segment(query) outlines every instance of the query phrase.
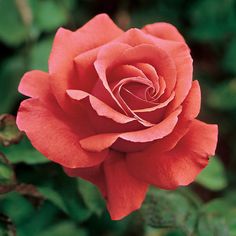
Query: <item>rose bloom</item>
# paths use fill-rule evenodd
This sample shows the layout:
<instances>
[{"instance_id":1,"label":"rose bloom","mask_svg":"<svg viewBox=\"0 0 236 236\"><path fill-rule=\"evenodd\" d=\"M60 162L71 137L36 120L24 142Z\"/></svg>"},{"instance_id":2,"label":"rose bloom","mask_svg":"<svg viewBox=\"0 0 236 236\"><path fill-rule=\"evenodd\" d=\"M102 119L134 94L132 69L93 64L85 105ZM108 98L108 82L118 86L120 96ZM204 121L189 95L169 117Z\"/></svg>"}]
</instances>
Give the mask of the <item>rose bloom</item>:
<instances>
[{"instance_id":1,"label":"rose bloom","mask_svg":"<svg viewBox=\"0 0 236 236\"><path fill-rule=\"evenodd\" d=\"M17 117L17 124L20 130L25 132L34 147L49 159L61 165L69 176L80 177L91 182L97 186L107 203L107 207L112 219L119 220L140 207L144 199L149 185L153 185L159 188L171 190L191 183L203 168L208 164L209 156L214 155L217 141L217 126L207 124L195 119L199 112L201 96L198 81L192 81L192 60L189 49L181 35L173 25L166 23L156 23L148 25L141 29L133 28L125 32L118 28L106 14L96 16L82 27L74 32L61 28L57 31L53 44L49 60L49 73L36 70L28 72L23 76L19 86L19 91L23 94L30 97L21 103Z\"/></svg>"}]
</instances>

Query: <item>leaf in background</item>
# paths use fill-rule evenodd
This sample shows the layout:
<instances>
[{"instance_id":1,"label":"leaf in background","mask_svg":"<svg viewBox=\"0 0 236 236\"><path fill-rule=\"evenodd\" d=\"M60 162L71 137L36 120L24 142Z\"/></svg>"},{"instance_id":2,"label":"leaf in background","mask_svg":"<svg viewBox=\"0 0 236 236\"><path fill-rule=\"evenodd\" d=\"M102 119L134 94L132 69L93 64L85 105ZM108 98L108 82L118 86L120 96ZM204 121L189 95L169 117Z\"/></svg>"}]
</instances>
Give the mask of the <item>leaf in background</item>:
<instances>
[{"instance_id":1,"label":"leaf in background","mask_svg":"<svg viewBox=\"0 0 236 236\"><path fill-rule=\"evenodd\" d=\"M6 157L1 153L0 154L0 193L4 192L4 187L6 187L15 183L15 174L12 167Z\"/></svg>"},{"instance_id":2,"label":"leaf in background","mask_svg":"<svg viewBox=\"0 0 236 236\"><path fill-rule=\"evenodd\" d=\"M39 209L34 208L32 204L24 197L23 197L18 193L12 192L5 195L4 198L0 199L0 212L2 212L10 217L16 226L17 232L17 236L24 236L28 235L33 236L40 235L40 232L45 229L46 226L50 226L55 220L55 216L58 212L56 208L49 204L45 202Z\"/></svg>"},{"instance_id":3,"label":"leaf in background","mask_svg":"<svg viewBox=\"0 0 236 236\"><path fill-rule=\"evenodd\" d=\"M180 12L176 9L181 9L181 6L183 2L183 0L174 1L170 1L166 0L167 1L153 1L151 4L147 5L145 0L143 3L140 7L131 12L131 20L132 26L138 27L142 27L147 24L152 24L150 23L165 21L173 24L179 28L179 30L181 25L180 22Z\"/></svg>"},{"instance_id":4,"label":"leaf in background","mask_svg":"<svg viewBox=\"0 0 236 236\"><path fill-rule=\"evenodd\" d=\"M43 232L40 233L40 236L78 236L86 236L88 235L85 229L82 228L77 226L73 223L69 221L65 221L57 224L48 228Z\"/></svg>"},{"instance_id":5,"label":"leaf in background","mask_svg":"<svg viewBox=\"0 0 236 236\"><path fill-rule=\"evenodd\" d=\"M30 53L30 62L29 67L31 70L35 69L39 70L48 71L48 60L52 45L53 39L51 38L47 38L43 40L38 42L39 43L34 44Z\"/></svg>"},{"instance_id":6,"label":"leaf in background","mask_svg":"<svg viewBox=\"0 0 236 236\"><path fill-rule=\"evenodd\" d=\"M48 173L48 177L45 173L44 178L48 180L37 185L40 191L46 199L47 199L65 213L72 219L77 222L83 222L87 220L91 216L92 212L85 206L78 191L77 182L75 178L71 178L66 175L59 166L55 166L54 170L51 166L51 173Z\"/></svg>"},{"instance_id":7,"label":"leaf in background","mask_svg":"<svg viewBox=\"0 0 236 236\"><path fill-rule=\"evenodd\" d=\"M198 221L198 235L203 236L228 236L229 234L228 228L224 220L225 219L214 217L214 216L203 214Z\"/></svg>"},{"instance_id":8,"label":"leaf in background","mask_svg":"<svg viewBox=\"0 0 236 236\"><path fill-rule=\"evenodd\" d=\"M236 68L235 64L236 58L236 39L235 37L232 41L227 44L227 49L226 47L225 56L224 54L222 65L223 63L223 69L225 70L233 73L236 74Z\"/></svg>"},{"instance_id":9,"label":"leaf in background","mask_svg":"<svg viewBox=\"0 0 236 236\"><path fill-rule=\"evenodd\" d=\"M35 212L35 211L32 205L27 199L23 197L19 194L15 192L12 192L5 195L5 198L1 199L0 206L0 212L1 212L9 216L13 221L16 225L18 225L24 222L29 220Z\"/></svg>"},{"instance_id":10,"label":"leaf in background","mask_svg":"<svg viewBox=\"0 0 236 236\"><path fill-rule=\"evenodd\" d=\"M19 130L16 125L15 117L13 115L5 114L4 115L0 115L0 144L5 145L3 146L8 146L15 143L18 143L22 137L22 133Z\"/></svg>"},{"instance_id":11,"label":"leaf in background","mask_svg":"<svg viewBox=\"0 0 236 236\"><path fill-rule=\"evenodd\" d=\"M16 164L22 162L28 164L37 164L46 163L50 161L45 157L32 146L30 142L26 136L24 136L24 137L21 141L21 142L16 145L12 145L9 147L5 147L1 148L1 149L11 162L11 163Z\"/></svg>"},{"instance_id":12,"label":"leaf in background","mask_svg":"<svg viewBox=\"0 0 236 236\"><path fill-rule=\"evenodd\" d=\"M44 186L40 186L42 187L38 187L39 192L41 192L45 198L51 202L56 206L66 213L68 214L68 212L65 204L62 198L59 193L50 187Z\"/></svg>"},{"instance_id":13,"label":"leaf in background","mask_svg":"<svg viewBox=\"0 0 236 236\"><path fill-rule=\"evenodd\" d=\"M207 101L207 102L209 106L222 111L228 111L236 109L236 79L233 79L231 80L218 85L216 88L212 89L208 96Z\"/></svg>"},{"instance_id":14,"label":"leaf in background","mask_svg":"<svg viewBox=\"0 0 236 236\"><path fill-rule=\"evenodd\" d=\"M59 212L58 212L57 208L56 208L47 202L43 202L45 203L38 208L37 207L33 213L32 211L31 217L17 225L17 236L41 236L41 232L48 228L49 228L55 223L55 219L58 215Z\"/></svg>"},{"instance_id":15,"label":"leaf in background","mask_svg":"<svg viewBox=\"0 0 236 236\"><path fill-rule=\"evenodd\" d=\"M209 189L214 191L218 191L224 189L227 185L227 180L226 175L224 171L224 168L222 163L217 157L213 157L212 159L211 157L208 165L199 175L196 180L196 182L205 187Z\"/></svg>"},{"instance_id":16,"label":"leaf in background","mask_svg":"<svg viewBox=\"0 0 236 236\"><path fill-rule=\"evenodd\" d=\"M16 236L16 230L15 226L12 221L9 217L5 215L0 213L0 235L3 236Z\"/></svg>"},{"instance_id":17,"label":"leaf in background","mask_svg":"<svg viewBox=\"0 0 236 236\"><path fill-rule=\"evenodd\" d=\"M105 204L102 198L100 193L96 187L87 181L84 180L80 178L78 180L78 185L79 191L82 197L85 204L91 211L99 216L101 216L102 213L105 208Z\"/></svg>"},{"instance_id":18,"label":"leaf in background","mask_svg":"<svg viewBox=\"0 0 236 236\"><path fill-rule=\"evenodd\" d=\"M24 24L16 5L16 2L13 0L0 0L0 14L1 18L0 23L0 40L1 40L5 43L11 46L17 46L26 40L27 36L27 29Z\"/></svg>"},{"instance_id":19,"label":"leaf in background","mask_svg":"<svg viewBox=\"0 0 236 236\"><path fill-rule=\"evenodd\" d=\"M33 0L35 1L35 8L32 8L34 12L36 26L42 31L51 31L66 24L69 14L64 7L60 2L61 1L50 0L46 0L42 1L38 0L37 1Z\"/></svg>"},{"instance_id":20,"label":"leaf in background","mask_svg":"<svg viewBox=\"0 0 236 236\"><path fill-rule=\"evenodd\" d=\"M20 79L24 72L25 68L25 64L23 55L18 55L20 56L14 56L5 60L0 66L0 114L5 113L11 113L16 101L19 97L18 86Z\"/></svg>"},{"instance_id":21,"label":"leaf in background","mask_svg":"<svg viewBox=\"0 0 236 236\"><path fill-rule=\"evenodd\" d=\"M235 21L236 23L236 17L234 9L234 1L232 0L225 1L217 0L205 0L203 1L195 1L191 6L188 13L189 15L189 19L192 24L189 32L192 40L203 42L208 42L212 43L226 38L227 36L232 34L232 31L236 32Z\"/></svg>"},{"instance_id":22,"label":"leaf in background","mask_svg":"<svg viewBox=\"0 0 236 236\"><path fill-rule=\"evenodd\" d=\"M235 195L236 197L236 193L235 191L231 191L230 193L221 198L215 199L209 202L203 206L202 210L204 214L208 214L209 215L214 219L218 218L225 222L223 223L227 225L230 236L234 236L236 233L236 217L235 219L236 211L236 200Z\"/></svg>"},{"instance_id":23,"label":"leaf in background","mask_svg":"<svg viewBox=\"0 0 236 236\"><path fill-rule=\"evenodd\" d=\"M195 203L191 200L179 192L175 191L170 192L162 190L155 189L151 189L148 194L144 203L141 209L142 214L146 224L156 228L176 228L176 227L180 229L188 235L190 235L193 233L197 218L197 213L196 211L197 207Z\"/></svg>"}]
</instances>

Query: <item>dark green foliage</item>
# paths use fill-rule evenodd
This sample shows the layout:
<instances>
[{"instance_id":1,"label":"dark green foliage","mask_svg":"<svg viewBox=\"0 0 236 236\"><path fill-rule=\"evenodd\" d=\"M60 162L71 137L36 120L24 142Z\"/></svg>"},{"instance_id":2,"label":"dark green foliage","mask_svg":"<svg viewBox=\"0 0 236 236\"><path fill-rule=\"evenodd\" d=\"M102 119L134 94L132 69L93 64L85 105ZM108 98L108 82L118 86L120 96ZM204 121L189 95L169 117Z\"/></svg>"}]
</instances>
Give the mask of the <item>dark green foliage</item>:
<instances>
[{"instance_id":1,"label":"dark green foliage","mask_svg":"<svg viewBox=\"0 0 236 236\"><path fill-rule=\"evenodd\" d=\"M55 32L61 26L75 30L97 13L106 12L124 28L137 27L159 21L166 21L176 25L185 38L190 47L194 61L194 78L200 81L202 92L202 105L200 118L206 122L219 124L219 140L217 152L217 157L212 158L209 165L198 177L195 184L173 191L165 191L151 188L141 210L133 213L125 219L117 222L111 221L105 207L105 203L96 187L83 180L66 176L60 167L48 161L44 156L34 149L26 137L21 138L13 120L4 123L0 120L0 236L22 236L133 236L236 236L236 144L236 29L236 0L134 0L111 1L87 0L0 0L0 115L5 113L16 115L17 109L22 97L17 90L20 79L25 71L36 69L47 71L47 62Z\"/></svg>"}]
</instances>

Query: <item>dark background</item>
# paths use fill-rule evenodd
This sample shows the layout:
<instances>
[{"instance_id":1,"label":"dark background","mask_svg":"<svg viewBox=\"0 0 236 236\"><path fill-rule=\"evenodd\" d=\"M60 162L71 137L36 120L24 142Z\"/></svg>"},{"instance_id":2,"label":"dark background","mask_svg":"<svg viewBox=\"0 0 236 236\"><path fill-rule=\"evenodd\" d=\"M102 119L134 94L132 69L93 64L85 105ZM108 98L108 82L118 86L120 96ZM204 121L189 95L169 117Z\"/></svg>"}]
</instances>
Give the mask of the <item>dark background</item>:
<instances>
[{"instance_id":1,"label":"dark background","mask_svg":"<svg viewBox=\"0 0 236 236\"><path fill-rule=\"evenodd\" d=\"M164 21L174 24L185 38L191 50L194 63L194 79L199 80L202 90L202 106L199 118L209 123L215 123L219 125L219 139L216 157L211 160L207 168L191 186L171 192L151 189L143 208L120 222L112 222L96 189L84 181L68 178L56 164L50 163L33 148L25 137L19 144L6 147L0 146L0 151L4 153L13 166L7 169L5 164L0 163L0 185L5 184L10 172L14 170L18 183L25 183L13 191L0 195L0 235L13 235L15 228L19 236L64 236L115 235L176 236L187 235L212 236L236 235L236 134L236 0L149 0L53 0L0 0L0 114L7 113L15 115L20 102L24 98L16 91L22 74L28 70L37 69L47 71L47 62L53 38L57 29L61 26L73 30L78 28L98 13L106 12L122 28L139 27L159 21Z\"/></svg>"}]
</instances>

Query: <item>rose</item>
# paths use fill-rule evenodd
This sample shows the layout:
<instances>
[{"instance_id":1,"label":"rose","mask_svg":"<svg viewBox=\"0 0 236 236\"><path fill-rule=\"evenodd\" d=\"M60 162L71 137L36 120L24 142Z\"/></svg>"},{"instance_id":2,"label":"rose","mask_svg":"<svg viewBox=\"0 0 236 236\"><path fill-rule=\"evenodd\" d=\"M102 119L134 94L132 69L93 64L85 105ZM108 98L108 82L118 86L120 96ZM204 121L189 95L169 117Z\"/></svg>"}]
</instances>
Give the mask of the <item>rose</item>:
<instances>
[{"instance_id":1,"label":"rose","mask_svg":"<svg viewBox=\"0 0 236 236\"><path fill-rule=\"evenodd\" d=\"M94 18L81 28L74 32L60 28L55 37L49 61L49 73L34 70L24 75L19 86L19 92L32 98L22 101L17 117L18 128L25 132L35 148L41 152L49 159L62 165L69 176L79 176L97 185L107 202L107 207L113 220L120 219L140 207L144 198L149 184L165 189L172 189L191 183L203 168L207 165L209 156L214 154L217 141L217 126L207 124L195 119L199 112L200 106L200 89L197 81L192 81L192 59L190 55L190 51L183 38L173 25L165 23L157 23L146 26L142 29L131 29L125 32L118 28L104 13Z\"/></svg>"}]
</instances>

